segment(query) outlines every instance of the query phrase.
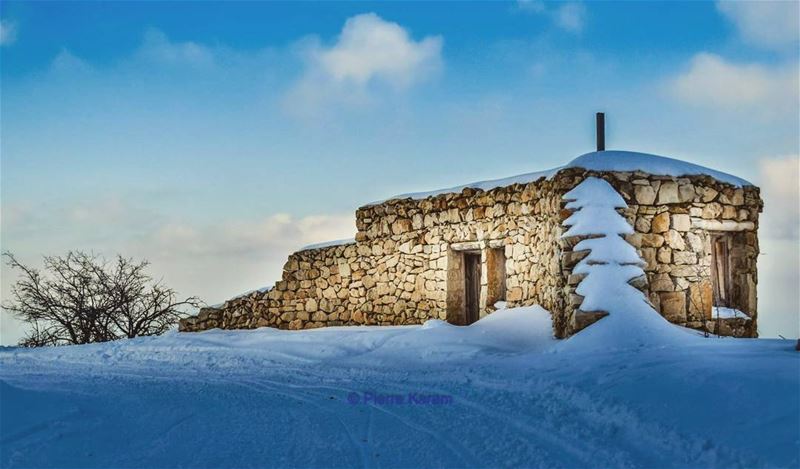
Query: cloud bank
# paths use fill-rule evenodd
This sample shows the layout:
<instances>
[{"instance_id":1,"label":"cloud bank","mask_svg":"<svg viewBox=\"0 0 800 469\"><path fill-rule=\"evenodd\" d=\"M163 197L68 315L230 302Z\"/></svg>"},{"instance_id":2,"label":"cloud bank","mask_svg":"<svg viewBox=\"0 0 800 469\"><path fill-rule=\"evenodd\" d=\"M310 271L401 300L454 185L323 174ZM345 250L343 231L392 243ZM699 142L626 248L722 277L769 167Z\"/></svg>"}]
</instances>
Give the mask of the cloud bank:
<instances>
[{"instance_id":1,"label":"cloud bank","mask_svg":"<svg viewBox=\"0 0 800 469\"><path fill-rule=\"evenodd\" d=\"M692 58L686 71L672 79L667 86L671 94L684 103L700 107L730 111L743 110L772 115L797 111L799 95L800 70L796 64L769 66L753 63L737 63L731 62L718 55L702 51Z\"/></svg>"},{"instance_id":2,"label":"cloud bank","mask_svg":"<svg viewBox=\"0 0 800 469\"><path fill-rule=\"evenodd\" d=\"M800 40L800 3L795 0L787 1L717 1L717 9L735 25L740 35L744 41L754 45L770 48L784 48L790 46L797 45Z\"/></svg>"}]
</instances>

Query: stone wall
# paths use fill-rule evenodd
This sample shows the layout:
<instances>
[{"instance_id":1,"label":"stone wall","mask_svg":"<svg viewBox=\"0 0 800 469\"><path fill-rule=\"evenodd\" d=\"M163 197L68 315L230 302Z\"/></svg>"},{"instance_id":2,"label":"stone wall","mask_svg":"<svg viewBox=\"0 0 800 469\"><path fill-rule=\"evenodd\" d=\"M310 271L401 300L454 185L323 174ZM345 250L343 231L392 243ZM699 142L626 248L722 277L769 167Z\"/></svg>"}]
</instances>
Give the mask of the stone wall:
<instances>
[{"instance_id":1,"label":"stone wall","mask_svg":"<svg viewBox=\"0 0 800 469\"><path fill-rule=\"evenodd\" d=\"M384 325L419 324L430 318L459 322L463 303L460 272L463 251L481 252L483 263L480 316L493 312L493 304L504 291L509 306L539 304L553 311L563 309L559 243L562 202L559 195L566 190L561 178L482 191L470 189L420 200L402 199L359 208L356 214L357 234L355 243L297 252L289 256L281 279L269 292L257 292L230 300L220 308L204 308L198 316L181 321L181 330L194 331L212 328L251 328L265 326L292 329L361 324ZM503 270L506 275L505 286L495 277Z\"/></svg>"},{"instance_id":2,"label":"stone wall","mask_svg":"<svg viewBox=\"0 0 800 469\"><path fill-rule=\"evenodd\" d=\"M756 264L759 251L757 234L758 220L762 207L758 188L751 186L740 188L725 184L704 175L678 178L626 172L600 173L571 168L563 173L563 177L572 177L575 185L588 176L602 177L612 184L629 205L621 213L635 229L635 233L626 237L646 263L646 278L634 279L631 283L643 291L656 310L673 323L713 333L746 337L757 337ZM750 315L750 320L734 319L717 321L712 315L714 300L712 281L713 274L711 244L714 236L726 236L730 246L729 252L732 290L731 306ZM590 312L578 311L582 298L574 292L582 277L572 275L572 269L589 251L572 251L579 239L564 239L562 243L563 256L562 267L567 280L565 295L568 301L563 313L564 319L556 322L565 329L556 328L556 335L567 336L591 323L596 317Z\"/></svg>"},{"instance_id":3,"label":"stone wall","mask_svg":"<svg viewBox=\"0 0 800 469\"><path fill-rule=\"evenodd\" d=\"M338 325L388 325L419 324L430 318L464 323L463 253L481 253L480 317L492 312L494 302L504 294L509 306L538 304L552 312L555 336L564 338L603 316L603 312L579 312L581 297L574 292L581 278L571 273L573 268L588 252L572 251L579 239L561 239L563 221L570 215L561 196L590 175L607 179L630 205L622 213L636 231L626 239L635 246L646 263L646 277L633 280L662 315L676 324L739 336L756 336L756 272L758 215L762 207L757 187L737 188L704 176L678 178L654 176L642 173L601 173L569 168L551 178L484 191L470 188L421 200L398 199L359 208L356 214L357 235L353 243L300 251L288 257L281 280L268 292L255 292L230 300L219 308L204 308L198 316L181 320L181 331L197 331L212 328L252 328L266 326L284 329L302 329ZM721 233L730 233L731 270L734 282L732 306L751 315L751 320L714 321L711 316L712 294L711 238ZM505 285L497 278L505 273Z\"/></svg>"}]
</instances>

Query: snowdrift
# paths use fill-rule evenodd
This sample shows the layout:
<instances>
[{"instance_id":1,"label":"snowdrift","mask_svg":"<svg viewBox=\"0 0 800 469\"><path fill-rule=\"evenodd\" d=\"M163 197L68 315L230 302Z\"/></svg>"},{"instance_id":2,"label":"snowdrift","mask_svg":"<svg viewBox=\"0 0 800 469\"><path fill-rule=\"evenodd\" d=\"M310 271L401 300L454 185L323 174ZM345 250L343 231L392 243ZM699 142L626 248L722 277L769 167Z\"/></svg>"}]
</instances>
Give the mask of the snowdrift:
<instances>
[{"instance_id":1,"label":"snowdrift","mask_svg":"<svg viewBox=\"0 0 800 469\"><path fill-rule=\"evenodd\" d=\"M539 307L500 310L470 326L457 327L435 320L419 326L329 328L305 331L259 330L177 334L99 344L34 350L10 348L0 350L0 467L102 468L107 467L453 467L797 467L800 432L797 427L800 360L790 341L701 338L694 336L683 344L637 349L578 350L552 339L548 313ZM409 403L411 394L443 396L445 404ZM365 402L366 395L407 397L403 404ZM574 338L583 341L602 330L599 323Z\"/></svg>"}]
</instances>

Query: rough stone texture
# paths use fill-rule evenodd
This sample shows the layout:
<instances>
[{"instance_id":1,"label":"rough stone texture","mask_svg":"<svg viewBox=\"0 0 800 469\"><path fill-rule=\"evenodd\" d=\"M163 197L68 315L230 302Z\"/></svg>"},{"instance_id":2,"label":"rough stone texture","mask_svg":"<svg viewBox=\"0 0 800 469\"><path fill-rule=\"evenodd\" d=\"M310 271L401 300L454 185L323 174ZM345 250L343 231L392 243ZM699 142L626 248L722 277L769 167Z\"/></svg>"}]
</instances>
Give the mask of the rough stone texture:
<instances>
[{"instance_id":1,"label":"rough stone texture","mask_svg":"<svg viewBox=\"0 0 800 469\"><path fill-rule=\"evenodd\" d=\"M590 176L603 177L621 194L628 204L628 208L619 212L634 226L635 233L625 237L638 251L645 263L647 282L635 278L631 284L642 290L656 310L673 323L713 333L743 337L757 337L757 303L756 298L758 242L757 236L758 218L763 206L757 187L736 188L707 176L675 177L656 176L642 173L602 173L568 169L578 174L577 181ZM732 245L729 256L733 288L730 306L747 313L751 319L711 320L711 313L713 304L711 238L723 234L730 237ZM579 306L568 302L563 312L553 311L554 316L563 315L566 319L555 322L557 336L568 336L585 326ZM572 296L577 285L567 281L564 297ZM577 239L562 247L564 257L568 257ZM726 231L708 230L709 225ZM734 218L736 223L720 223ZM566 268L564 274L571 275L571 269ZM563 330L558 330L558 324L566 325Z\"/></svg>"},{"instance_id":2,"label":"rough stone texture","mask_svg":"<svg viewBox=\"0 0 800 469\"><path fill-rule=\"evenodd\" d=\"M282 278L268 293L255 293L227 301L215 314L212 322L196 317L182 321L181 330L204 330L212 327L231 328L276 327L284 329L311 328L332 325L359 325L419 324L430 318L446 320L457 324L463 322L463 290L460 257L464 251L479 251L485 264L490 257L504 263L505 278L506 300L510 306L539 304L550 310L561 311L565 302L561 292L568 279L562 275L562 262L572 266L589 252L573 253L562 259L559 246L564 213L561 195L574 185L572 179L559 178L483 191L470 189L420 200L402 199L359 208L356 214L358 232L354 243L301 251L291 255L284 267ZM480 316L491 313L497 287L489 283L484 265L481 288Z\"/></svg>"},{"instance_id":3,"label":"rough stone texture","mask_svg":"<svg viewBox=\"0 0 800 469\"><path fill-rule=\"evenodd\" d=\"M501 293L498 272L505 272L505 298L509 306L540 304L552 313L555 336L565 338L602 317L605 312L579 310L583 298L574 291L581 279L571 271L588 252L572 250L581 238L562 238L562 222L571 214L561 196L591 175L608 180L630 205L620 212L636 230L625 238L638 250L645 263L646 276L631 281L667 319L687 327L745 337L757 336L756 273L758 215L762 207L758 187L736 188L702 175L682 178L655 176L639 172L596 172L571 167L548 179L483 191L469 188L420 200L396 199L359 208L356 213L357 232L354 243L300 251L289 256L281 278L269 292L256 292L229 300L219 308L202 308L198 315L181 321L180 331L268 327L299 329L344 325L385 325L418 324L434 317L460 325L464 321L463 252L480 253L482 261L480 317L493 312L493 303ZM712 320L711 236L706 226L732 227L731 270L734 284L732 306L751 315L751 320Z\"/></svg>"}]
</instances>

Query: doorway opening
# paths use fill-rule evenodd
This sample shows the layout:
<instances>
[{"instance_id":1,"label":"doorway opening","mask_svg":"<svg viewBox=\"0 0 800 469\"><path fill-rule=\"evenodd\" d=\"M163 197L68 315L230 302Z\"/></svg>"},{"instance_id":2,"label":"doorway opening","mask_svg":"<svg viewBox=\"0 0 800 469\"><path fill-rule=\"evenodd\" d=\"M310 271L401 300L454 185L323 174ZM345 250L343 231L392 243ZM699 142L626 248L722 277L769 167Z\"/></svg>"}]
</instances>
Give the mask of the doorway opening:
<instances>
[{"instance_id":1,"label":"doorway opening","mask_svg":"<svg viewBox=\"0 0 800 469\"><path fill-rule=\"evenodd\" d=\"M481 269L481 255L479 251L466 251L463 253L464 265L464 319L463 324L468 325L474 323L479 319L480 311Z\"/></svg>"}]
</instances>

